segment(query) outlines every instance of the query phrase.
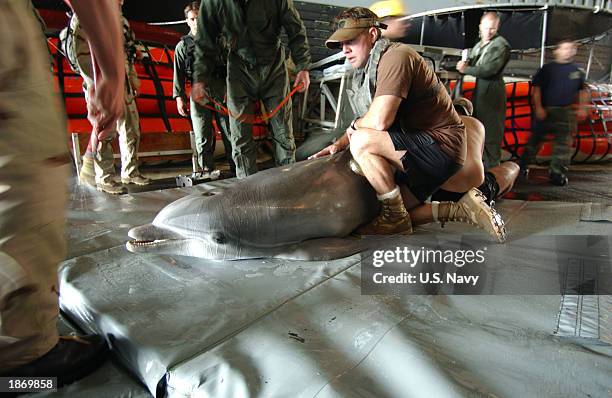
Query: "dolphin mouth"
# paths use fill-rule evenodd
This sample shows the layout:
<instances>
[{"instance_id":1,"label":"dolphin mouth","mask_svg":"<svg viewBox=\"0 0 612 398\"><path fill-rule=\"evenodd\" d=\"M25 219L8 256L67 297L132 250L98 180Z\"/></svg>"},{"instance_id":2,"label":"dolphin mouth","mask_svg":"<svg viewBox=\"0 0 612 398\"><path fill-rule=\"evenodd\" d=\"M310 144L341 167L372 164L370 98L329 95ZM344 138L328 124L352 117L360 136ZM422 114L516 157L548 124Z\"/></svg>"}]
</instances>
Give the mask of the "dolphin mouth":
<instances>
[{"instance_id":1,"label":"dolphin mouth","mask_svg":"<svg viewBox=\"0 0 612 398\"><path fill-rule=\"evenodd\" d=\"M126 243L126 248L130 251L136 253L151 251L155 250L156 251L165 247L172 246L182 243L186 240L184 239L156 239L152 240L131 240Z\"/></svg>"},{"instance_id":2,"label":"dolphin mouth","mask_svg":"<svg viewBox=\"0 0 612 398\"><path fill-rule=\"evenodd\" d=\"M129 237L133 239L126 242L126 248L130 251L135 253L150 252L160 252L164 249L175 248L180 246L190 239L181 236L181 235L155 226L151 224L148 224L133 228L128 233Z\"/></svg>"},{"instance_id":3,"label":"dolphin mouth","mask_svg":"<svg viewBox=\"0 0 612 398\"><path fill-rule=\"evenodd\" d=\"M175 240L177 239L158 239L154 240L131 240L127 242L128 245L141 247L148 246L154 246L169 242L170 241Z\"/></svg>"}]
</instances>

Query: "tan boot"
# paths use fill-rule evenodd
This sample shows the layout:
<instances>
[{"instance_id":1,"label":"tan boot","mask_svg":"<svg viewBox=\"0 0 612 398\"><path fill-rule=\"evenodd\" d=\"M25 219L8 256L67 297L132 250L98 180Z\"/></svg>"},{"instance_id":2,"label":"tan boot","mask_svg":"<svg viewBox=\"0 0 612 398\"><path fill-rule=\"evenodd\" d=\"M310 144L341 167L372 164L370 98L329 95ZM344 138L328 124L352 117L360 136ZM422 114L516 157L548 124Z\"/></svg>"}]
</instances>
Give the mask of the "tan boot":
<instances>
[{"instance_id":1,"label":"tan boot","mask_svg":"<svg viewBox=\"0 0 612 398\"><path fill-rule=\"evenodd\" d=\"M94 160L92 156L84 156L82 159L83 163L81 169L79 173L79 183L85 183L94 187L96 186L94 164Z\"/></svg>"},{"instance_id":2,"label":"tan boot","mask_svg":"<svg viewBox=\"0 0 612 398\"><path fill-rule=\"evenodd\" d=\"M100 191L115 195L123 194L127 193L127 189L122 185L116 182L111 180L111 181L104 183L106 182L97 182L96 185L97 190Z\"/></svg>"},{"instance_id":3,"label":"tan boot","mask_svg":"<svg viewBox=\"0 0 612 398\"><path fill-rule=\"evenodd\" d=\"M457 202L440 202L438 210L438 221L443 225L447 222L461 222L471 224L483 229L501 243L505 242L507 235L504 222L498 212L486 203L486 198L477 188L472 188Z\"/></svg>"},{"instance_id":4,"label":"tan boot","mask_svg":"<svg viewBox=\"0 0 612 398\"><path fill-rule=\"evenodd\" d=\"M397 234L408 235L412 233L412 226L410 216L404 206L401 194L393 198L383 200L380 212L378 216L368 224L358 228L355 232L356 235L362 235Z\"/></svg>"},{"instance_id":5,"label":"tan boot","mask_svg":"<svg viewBox=\"0 0 612 398\"><path fill-rule=\"evenodd\" d=\"M120 181L124 184L128 184L133 183L131 184L142 185L140 186L151 184L152 180L139 174L129 177L122 177Z\"/></svg>"}]
</instances>

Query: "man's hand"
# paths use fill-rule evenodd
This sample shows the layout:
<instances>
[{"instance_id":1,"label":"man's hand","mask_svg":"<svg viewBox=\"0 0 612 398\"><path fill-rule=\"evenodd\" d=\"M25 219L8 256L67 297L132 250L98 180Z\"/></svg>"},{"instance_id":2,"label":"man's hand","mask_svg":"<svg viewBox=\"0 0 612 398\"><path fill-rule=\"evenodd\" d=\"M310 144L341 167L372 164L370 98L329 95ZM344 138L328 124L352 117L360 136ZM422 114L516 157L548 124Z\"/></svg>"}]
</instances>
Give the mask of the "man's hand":
<instances>
[{"instance_id":1,"label":"man's hand","mask_svg":"<svg viewBox=\"0 0 612 398\"><path fill-rule=\"evenodd\" d=\"M295 81L293 86L295 87L301 84L304 86L299 90L297 91L302 92L303 92L307 90L310 84L309 71L305 70L302 70L297 73Z\"/></svg>"},{"instance_id":2,"label":"man's hand","mask_svg":"<svg viewBox=\"0 0 612 398\"><path fill-rule=\"evenodd\" d=\"M122 86L123 80L116 81L112 79L107 79L101 78L96 83L96 88L89 87L88 97L91 99L88 102L88 119L93 126L99 140L103 140L113 136L116 130L115 126L117 119L123 116L124 112L124 90Z\"/></svg>"},{"instance_id":3,"label":"man's hand","mask_svg":"<svg viewBox=\"0 0 612 398\"><path fill-rule=\"evenodd\" d=\"M183 98L179 96L180 97L176 97L176 101L178 113L183 117L187 117L189 113L189 109L186 104L186 102Z\"/></svg>"},{"instance_id":4,"label":"man's hand","mask_svg":"<svg viewBox=\"0 0 612 398\"><path fill-rule=\"evenodd\" d=\"M315 159L329 155L332 155L344 149L349 146L349 138L347 134L345 134L339 139L334 143L330 145L318 152L310 156L308 159Z\"/></svg>"},{"instance_id":5,"label":"man's hand","mask_svg":"<svg viewBox=\"0 0 612 398\"><path fill-rule=\"evenodd\" d=\"M547 114L546 110L542 107L536 107L535 109L535 113L536 119L541 121L546 119L547 115Z\"/></svg>"},{"instance_id":6,"label":"man's hand","mask_svg":"<svg viewBox=\"0 0 612 398\"><path fill-rule=\"evenodd\" d=\"M205 84L202 82L197 82L192 85L191 93L191 97L196 103L200 103L200 104L204 101L205 95Z\"/></svg>"},{"instance_id":7,"label":"man's hand","mask_svg":"<svg viewBox=\"0 0 612 398\"><path fill-rule=\"evenodd\" d=\"M329 155L332 155L338 152L343 149L336 143L334 143L325 148L307 158L310 159L315 159Z\"/></svg>"},{"instance_id":8,"label":"man's hand","mask_svg":"<svg viewBox=\"0 0 612 398\"><path fill-rule=\"evenodd\" d=\"M456 70L463 74L468 65L468 62L466 61L459 61L456 65Z\"/></svg>"}]
</instances>

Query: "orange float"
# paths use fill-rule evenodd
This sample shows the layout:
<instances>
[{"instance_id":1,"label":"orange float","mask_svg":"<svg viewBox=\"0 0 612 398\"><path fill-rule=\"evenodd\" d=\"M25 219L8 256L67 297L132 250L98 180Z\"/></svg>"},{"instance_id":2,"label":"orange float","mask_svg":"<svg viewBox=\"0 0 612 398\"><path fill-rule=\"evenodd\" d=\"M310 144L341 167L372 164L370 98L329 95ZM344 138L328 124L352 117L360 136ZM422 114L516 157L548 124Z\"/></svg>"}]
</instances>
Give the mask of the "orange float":
<instances>
[{"instance_id":1,"label":"orange float","mask_svg":"<svg viewBox=\"0 0 612 398\"><path fill-rule=\"evenodd\" d=\"M589 85L589 91L591 100L589 116L586 120L578 124L578 131L574 138L574 152L572 158L573 162L598 162L612 159L612 124L612 85ZM509 152L513 158L518 158L522 153L531 133L532 116L530 94L531 82L527 81L505 83L507 99L505 131L503 144L502 148ZM552 146L550 142L545 142L538 153L538 160L544 161L549 160L552 154ZM465 97L471 99L475 82L463 82L463 93Z\"/></svg>"}]
</instances>

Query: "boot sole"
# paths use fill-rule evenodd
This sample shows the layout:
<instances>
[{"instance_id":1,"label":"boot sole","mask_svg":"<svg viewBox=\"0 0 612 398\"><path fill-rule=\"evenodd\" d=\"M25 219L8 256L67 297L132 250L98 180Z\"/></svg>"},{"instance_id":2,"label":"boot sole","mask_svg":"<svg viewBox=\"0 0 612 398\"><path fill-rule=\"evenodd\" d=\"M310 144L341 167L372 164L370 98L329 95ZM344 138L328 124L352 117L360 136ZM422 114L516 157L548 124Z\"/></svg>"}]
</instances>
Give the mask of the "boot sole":
<instances>
[{"instance_id":1,"label":"boot sole","mask_svg":"<svg viewBox=\"0 0 612 398\"><path fill-rule=\"evenodd\" d=\"M486 202L486 197L482 193L478 192L476 195L477 200L481 201L488 207L487 215L491 223L493 230L492 232L499 243L505 243L507 236L507 232L505 228L505 224L501 216L493 207L489 206Z\"/></svg>"},{"instance_id":2,"label":"boot sole","mask_svg":"<svg viewBox=\"0 0 612 398\"><path fill-rule=\"evenodd\" d=\"M151 180L150 182L142 183L121 180L123 184L132 184L140 186L145 186L151 184Z\"/></svg>"},{"instance_id":3,"label":"boot sole","mask_svg":"<svg viewBox=\"0 0 612 398\"><path fill-rule=\"evenodd\" d=\"M128 192L124 190L115 192L111 192L104 189L96 186L96 188L98 191L114 195L119 195L127 193Z\"/></svg>"}]
</instances>

